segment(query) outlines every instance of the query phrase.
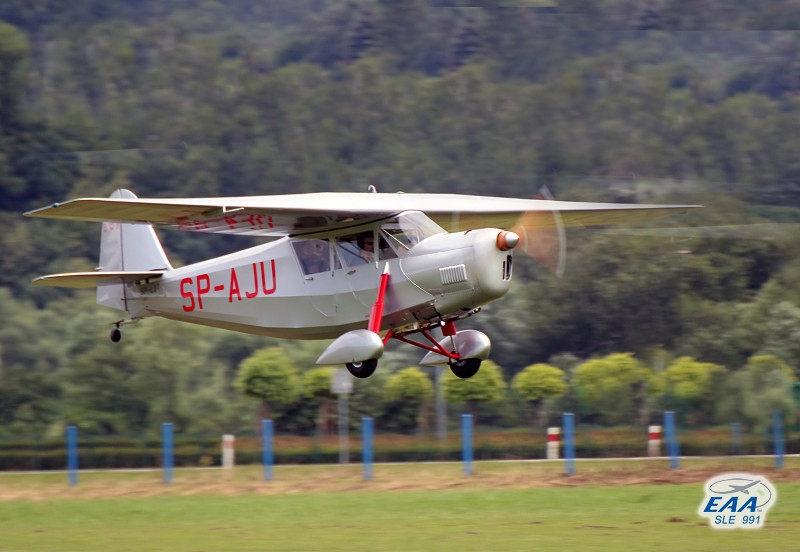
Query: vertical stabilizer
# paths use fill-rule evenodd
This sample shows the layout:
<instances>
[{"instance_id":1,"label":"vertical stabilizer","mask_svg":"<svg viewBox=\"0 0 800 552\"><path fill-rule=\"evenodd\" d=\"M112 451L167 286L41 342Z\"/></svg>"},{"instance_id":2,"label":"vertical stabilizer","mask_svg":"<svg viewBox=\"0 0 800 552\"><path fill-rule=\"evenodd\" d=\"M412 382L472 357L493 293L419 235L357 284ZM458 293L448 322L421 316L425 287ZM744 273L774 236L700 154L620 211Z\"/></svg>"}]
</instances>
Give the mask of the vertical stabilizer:
<instances>
[{"instance_id":1,"label":"vertical stabilizer","mask_svg":"<svg viewBox=\"0 0 800 552\"><path fill-rule=\"evenodd\" d=\"M102 228L100 252L99 271L141 271L171 269L170 263L152 226L144 224L126 224L114 222L104 222ZM125 286L122 282L111 282L98 285L97 294L97 303L106 306L121 310L128 310ZM111 198L135 199L137 196L128 190L120 189L111 194Z\"/></svg>"}]
</instances>

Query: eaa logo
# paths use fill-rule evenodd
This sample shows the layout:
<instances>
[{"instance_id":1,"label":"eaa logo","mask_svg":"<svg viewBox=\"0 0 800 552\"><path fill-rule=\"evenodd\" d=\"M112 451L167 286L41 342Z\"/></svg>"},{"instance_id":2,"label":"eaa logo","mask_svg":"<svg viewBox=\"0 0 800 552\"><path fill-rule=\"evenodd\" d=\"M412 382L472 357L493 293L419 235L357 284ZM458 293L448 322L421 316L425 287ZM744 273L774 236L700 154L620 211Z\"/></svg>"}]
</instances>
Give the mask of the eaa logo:
<instances>
[{"instance_id":1,"label":"eaa logo","mask_svg":"<svg viewBox=\"0 0 800 552\"><path fill-rule=\"evenodd\" d=\"M776 501L777 495L775 488L764 476L739 473L721 474L708 480L705 485L705 496L698 509L698 514L702 517L707 517L711 527L719 529L756 529L762 527L768 511Z\"/></svg>"}]
</instances>

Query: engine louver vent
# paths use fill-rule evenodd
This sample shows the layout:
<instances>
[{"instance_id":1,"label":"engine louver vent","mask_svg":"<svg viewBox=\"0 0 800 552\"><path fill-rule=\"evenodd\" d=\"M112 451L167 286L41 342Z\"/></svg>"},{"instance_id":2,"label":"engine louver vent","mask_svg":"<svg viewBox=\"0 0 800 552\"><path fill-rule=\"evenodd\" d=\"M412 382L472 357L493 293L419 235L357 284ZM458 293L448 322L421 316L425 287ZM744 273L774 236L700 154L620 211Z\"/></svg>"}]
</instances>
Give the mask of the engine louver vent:
<instances>
[{"instance_id":1,"label":"engine louver vent","mask_svg":"<svg viewBox=\"0 0 800 552\"><path fill-rule=\"evenodd\" d=\"M443 285L453 284L466 281L467 279L466 269L464 264L455 265L447 267L443 267L439 269L442 282Z\"/></svg>"}]
</instances>

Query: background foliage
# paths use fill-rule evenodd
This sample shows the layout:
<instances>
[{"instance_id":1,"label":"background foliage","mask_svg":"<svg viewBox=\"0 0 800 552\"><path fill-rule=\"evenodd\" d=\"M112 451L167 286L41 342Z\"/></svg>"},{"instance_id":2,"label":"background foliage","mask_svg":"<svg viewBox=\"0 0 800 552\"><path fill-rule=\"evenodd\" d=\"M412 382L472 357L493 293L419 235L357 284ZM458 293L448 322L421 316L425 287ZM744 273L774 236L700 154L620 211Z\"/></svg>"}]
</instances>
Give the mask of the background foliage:
<instances>
[{"instance_id":1,"label":"background foliage","mask_svg":"<svg viewBox=\"0 0 800 552\"><path fill-rule=\"evenodd\" d=\"M731 4L722 0L562 1L549 8L513 7L504 2L467 8L456 2L323 0L284 2L171 0L166 2L10 0L0 4L0 274L0 434L60 434L65 423L76 423L98 434L152 430L167 418L186 431L230 431L250 427L254 410L233 385L242 362L264 347L280 347L300 374L309 370L325 343L279 341L153 320L143 321L114 346L104 336L120 315L95 307L92 294L29 286L32 276L95 267L99 232L97 225L22 219L21 212L68 198L105 195L122 186L146 197L234 195L365 189L371 183L383 191L457 192L530 197L544 184L560 199L697 203L707 208L661 226L738 225L702 238L584 229L568 232L568 274L557 280L527 259L518 259L513 291L466 324L489 333L504 383L531 363L547 362L564 370L571 388L551 406L575 410L586 422L643 421L656 409L669 405L695 424L740 419L756 429L762 399L777 408L791 408L791 380L785 370L760 374L750 357L770 355L786 365L795 380L800 372L800 263L796 225L800 218L800 60L800 1ZM382 393L391 374L418 361L413 352L392 348L374 377L359 383L351 402L354 412L412 429L422 412ZM626 351L648 377L645 392L623 385L621 401L585 399L577 366ZM193 262L253 244L251 239L175 232L161 236L174 264ZM313 432L326 398L310 394L273 408L286 431ZM526 398L504 387L504 400L480 405L481 422L511 426L526 422ZM663 379L663 373L682 357L720 366L709 378Z\"/></svg>"}]
</instances>

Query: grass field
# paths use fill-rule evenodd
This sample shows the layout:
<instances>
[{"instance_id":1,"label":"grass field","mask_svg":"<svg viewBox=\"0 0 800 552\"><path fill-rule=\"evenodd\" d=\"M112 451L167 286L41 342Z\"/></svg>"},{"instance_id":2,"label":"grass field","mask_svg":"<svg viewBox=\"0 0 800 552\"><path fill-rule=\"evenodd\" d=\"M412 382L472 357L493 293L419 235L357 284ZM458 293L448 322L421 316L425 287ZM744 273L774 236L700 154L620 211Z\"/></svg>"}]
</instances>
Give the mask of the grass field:
<instances>
[{"instance_id":1,"label":"grass field","mask_svg":"<svg viewBox=\"0 0 800 552\"><path fill-rule=\"evenodd\" d=\"M668 470L665 460L596 462L578 461L576 476L563 476L563 462L475 463L475 474L464 477L459 464L376 465L373 481L363 481L360 465L276 467L273 482L263 482L258 466L239 467L231 473L220 470L177 470L172 485L163 485L160 472L110 473L82 473L78 487L68 487L65 474L0 474L0 550L160 550L193 551L230 550L300 551L323 550L457 550L560 550L799 550L800 544L800 458L787 458L787 467L776 472L770 459L684 460L679 470ZM714 531L695 513L703 496L702 483L710 476L729 471L746 471L766 475L780 493L763 529L754 531Z\"/></svg>"}]
</instances>

